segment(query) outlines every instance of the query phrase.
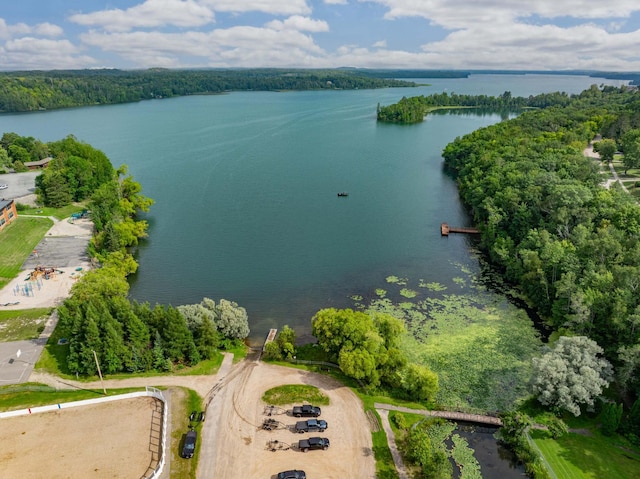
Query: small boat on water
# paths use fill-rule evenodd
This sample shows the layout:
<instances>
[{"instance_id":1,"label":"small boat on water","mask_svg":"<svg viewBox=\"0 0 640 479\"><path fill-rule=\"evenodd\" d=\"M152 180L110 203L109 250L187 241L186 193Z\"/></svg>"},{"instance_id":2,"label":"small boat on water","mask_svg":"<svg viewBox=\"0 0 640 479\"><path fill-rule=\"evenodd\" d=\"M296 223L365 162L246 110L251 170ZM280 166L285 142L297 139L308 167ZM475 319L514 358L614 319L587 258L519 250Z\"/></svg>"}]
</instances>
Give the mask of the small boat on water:
<instances>
[{"instance_id":1,"label":"small boat on water","mask_svg":"<svg viewBox=\"0 0 640 479\"><path fill-rule=\"evenodd\" d=\"M339 197L347 197L348 195L348 193L346 192L340 192L336 195Z\"/></svg>"}]
</instances>

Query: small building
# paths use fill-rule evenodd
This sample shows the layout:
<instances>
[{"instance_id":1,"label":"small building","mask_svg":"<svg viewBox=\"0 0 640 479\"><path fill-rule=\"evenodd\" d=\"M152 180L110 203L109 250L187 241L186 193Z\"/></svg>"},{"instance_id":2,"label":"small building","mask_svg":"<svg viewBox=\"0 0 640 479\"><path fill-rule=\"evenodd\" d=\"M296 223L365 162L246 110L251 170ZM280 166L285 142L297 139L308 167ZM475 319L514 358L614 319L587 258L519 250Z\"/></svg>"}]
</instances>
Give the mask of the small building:
<instances>
[{"instance_id":1,"label":"small building","mask_svg":"<svg viewBox=\"0 0 640 479\"><path fill-rule=\"evenodd\" d=\"M53 159L52 157L48 157L37 161L25 162L24 165L26 167L30 170L35 170L39 169L46 168L48 165Z\"/></svg>"},{"instance_id":2,"label":"small building","mask_svg":"<svg viewBox=\"0 0 640 479\"><path fill-rule=\"evenodd\" d=\"M6 200L2 199L4 200L0 200L0 231L4 230L3 229L17 218L17 212L14 200Z\"/></svg>"}]
</instances>

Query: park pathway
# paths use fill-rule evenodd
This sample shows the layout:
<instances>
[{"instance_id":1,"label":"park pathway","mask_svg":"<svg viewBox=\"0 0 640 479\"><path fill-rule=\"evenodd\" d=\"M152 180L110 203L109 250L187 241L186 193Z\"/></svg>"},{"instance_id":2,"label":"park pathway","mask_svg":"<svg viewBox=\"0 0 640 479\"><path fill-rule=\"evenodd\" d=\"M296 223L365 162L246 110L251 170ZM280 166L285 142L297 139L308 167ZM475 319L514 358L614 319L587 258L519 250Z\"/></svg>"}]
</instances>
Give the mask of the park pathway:
<instances>
[{"instance_id":1,"label":"park pathway","mask_svg":"<svg viewBox=\"0 0 640 479\"><path fill-rule=\"evenodd\" d=\"M381 419L382 426L387 438L388 445L392 456L399 479L409 479L404 463L396 445L395 436L389 421L389 411L386 409L376 409L379 415ZM377 408L378 404L376 404L376 408Z\"/></svg>"},{"instance_id":2,"label":"park pathway","mask_svg":"<svg viewBox=\"0 0 640 479\"><path fill-rule=\"evenodd\" d=\"M192 389L198 393L202 398L206 397L216 383L223 377L227 375L231 367L233 358L233 354L229 353L224 353L225 357L221 366L217 373L213 375L200 375L135 377L122 379L105 379L104 382L104 387L109 389L118 388L132 388L149 386L184 387ZM45 384L57 389L103 389L103 384L101 381L94 381L88 382L65 379L59 377L51 374L35 371L29 376L29 382L35 382Z\"/></svg>"}]
</instances>

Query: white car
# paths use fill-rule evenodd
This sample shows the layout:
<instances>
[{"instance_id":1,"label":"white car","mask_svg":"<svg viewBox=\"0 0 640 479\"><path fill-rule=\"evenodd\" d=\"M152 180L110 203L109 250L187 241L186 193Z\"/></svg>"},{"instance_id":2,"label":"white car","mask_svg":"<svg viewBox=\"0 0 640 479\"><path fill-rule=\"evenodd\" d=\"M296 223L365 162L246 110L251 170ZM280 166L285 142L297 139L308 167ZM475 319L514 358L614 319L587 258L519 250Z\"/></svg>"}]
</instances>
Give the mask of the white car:
<instances>
[{"instance_id":1,"label":"white car","mask_svg":"<svg viewBox=\"0 0 640 479\"><path fill-rule=\"evenodd\" d=\"M7 189L8 187L8 185L6 184L0 184L0 190Z\"/></svg>"}]
</instances>

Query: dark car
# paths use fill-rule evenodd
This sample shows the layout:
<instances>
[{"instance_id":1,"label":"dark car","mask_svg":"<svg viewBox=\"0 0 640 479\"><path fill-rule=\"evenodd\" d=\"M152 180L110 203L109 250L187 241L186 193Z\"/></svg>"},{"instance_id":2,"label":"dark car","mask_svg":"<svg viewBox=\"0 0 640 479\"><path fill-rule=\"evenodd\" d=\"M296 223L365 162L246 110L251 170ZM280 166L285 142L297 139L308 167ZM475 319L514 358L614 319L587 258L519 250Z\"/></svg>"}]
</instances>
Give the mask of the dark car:
<instances>
[{"instance_id":1,"label":"dark car","mask_svg":"<svg viewBox=\"0 0 640 479\"><path fill-rule=\"evenodd\" d=\"M308 405L301 406L294 406L292 410L292 415L295 417L319 417L321 414L321 408L316 406Z\"/></svg>"},{"instance_id":2,"label":"dark car","mask_svg":"<svg viewBox=\"0 0 640 479\"><path fill-rule=\"evenodd\" d=\"M304 471L300 470L288 470L290 471L285 471L278 473L277 478L278 479L306 479L306 474Z\"/></svg>"},{"instance_id":3,"label":"dark car","mask_svg":"<svg viewBox=\"0 0 640 479\"><path fill-rule=\"evenodd\" d=\"M295 426L295 432L301 433L310 432L322 432L326 430L328 426L327 422L323 420L310 419L305 421L298 421Z\"/></svg>"},{"instance_id":4,"label":"dark car","mask_svg":"<svg viewBox=\"0 0 640 479\"><path fill-rule=\"evenodd\" d=\"M191 430L187 432L182 450L182 454L181 454L183 458L192 458L194 454L197 440L197 431Z\"/></svg>"},{"instance_id":5,"label":"dark car","mask_svg":"<svg viewBox=\"0 0 640 479\"><path fill-rule=\"evenodd\" d=\"M330 447L330 442L328 438L316 437L311 437L304 440L299 441L298 445L298 449L303 452L307 452L309 450L315 450L319 449L326 450Z\"/></svg>"}]
</instances>

